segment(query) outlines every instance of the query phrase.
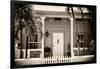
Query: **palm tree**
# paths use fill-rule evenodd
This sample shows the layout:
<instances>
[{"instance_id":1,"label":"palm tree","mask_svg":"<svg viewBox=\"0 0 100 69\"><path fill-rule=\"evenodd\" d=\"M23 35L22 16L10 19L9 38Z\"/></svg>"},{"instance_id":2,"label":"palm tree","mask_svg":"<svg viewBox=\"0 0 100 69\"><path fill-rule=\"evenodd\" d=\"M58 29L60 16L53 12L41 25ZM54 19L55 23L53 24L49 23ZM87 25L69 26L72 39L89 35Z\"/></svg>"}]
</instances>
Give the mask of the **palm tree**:
<instances>
[{"instance_id":1,"label":"palm tree","mask_svg":"<svg viewBox=\"0 0 100 69\"><path fill-rule=\"evenodd\" d=\"M34 19L32 11L29 7L29 5L23 4L15 4L15 21L18 23L16 24L15 22L15 37L17 41L18 39L20 43L20 57L21 59L23 55L22 51L23 47L22 35L23 37L22 31L24 27L26 30L27 37L26 40L27 38L26 43L27 41L26 46L26 59L27 57L27 50L28 46L27 48L28 42L28 37L31 36L33 37L31 38L34 42L35 38L35 36L34 36L37 31L37 30ZM18 34L20 31L20 39L19 39ZM40 34L41 32L42 33L41 29L38 30L40 30ZM41 35L42 35L43 34L41 34Z\"/></svg>"}]
</instances>

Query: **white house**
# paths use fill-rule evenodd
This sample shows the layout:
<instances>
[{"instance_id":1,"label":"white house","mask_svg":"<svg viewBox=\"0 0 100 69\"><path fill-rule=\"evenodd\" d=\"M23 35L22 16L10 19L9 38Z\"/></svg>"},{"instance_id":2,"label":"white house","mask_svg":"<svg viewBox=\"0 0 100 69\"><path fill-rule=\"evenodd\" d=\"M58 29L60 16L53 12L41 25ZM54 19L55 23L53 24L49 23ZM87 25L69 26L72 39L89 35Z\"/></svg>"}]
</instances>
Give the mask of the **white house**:
<instances>
[{"instance_id":1,"label":"white house","mask_svg":"<svg viewBox=\"0 0 100 69\"><path fill-rule=\"evenodd\" d=\"M85 62L92 61L95 55L90 53L90 42L93 36L94 30L92 19L92 15L89 13L91 13L87 7L82 7L83 15L84 15L84 19L82 19L81 9L80 11L79 7L73 7L74 14L75 18L73 18L73 16L71 8L68 9L68 6L62 6L44 5L37 5L33 4L35 5L30 5L30 7L32 10L35 22L37 28L42 30L42 37L40 40L40 33L36 33L35 39L36 39L35 41L31 41L31 37L28 38L28 46L26 51L26 35L23 35L23 40L25 40L24 42L22 52L23 50L23 58L20 58L20 49L18 48L18 44L15 45L15 64L24 65L44 64L62 63L80 62ZM25 34L25 30L23 33ZM27 58L26 56L27 53Z\"/></svg>"}]
</instances>

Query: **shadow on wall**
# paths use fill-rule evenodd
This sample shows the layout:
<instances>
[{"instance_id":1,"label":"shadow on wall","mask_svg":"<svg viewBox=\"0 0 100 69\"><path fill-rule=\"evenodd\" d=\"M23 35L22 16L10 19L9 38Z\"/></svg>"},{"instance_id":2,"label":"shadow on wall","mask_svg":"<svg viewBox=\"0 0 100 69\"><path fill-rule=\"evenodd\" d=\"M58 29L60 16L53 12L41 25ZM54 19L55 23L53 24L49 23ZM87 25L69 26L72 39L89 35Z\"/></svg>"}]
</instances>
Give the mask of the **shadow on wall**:
<instances>
[{"instance_id":1,"label":"shadow on wall","mask_svg":"<svg viewBox=\"0 0 100 69\"><path fill-rule=\"evenodd\" d=\"M71 46L69 42L68 45L68 49L67 56L70 57L71 57L71 47L69 46Z\"/></svg>"}]
</instances>

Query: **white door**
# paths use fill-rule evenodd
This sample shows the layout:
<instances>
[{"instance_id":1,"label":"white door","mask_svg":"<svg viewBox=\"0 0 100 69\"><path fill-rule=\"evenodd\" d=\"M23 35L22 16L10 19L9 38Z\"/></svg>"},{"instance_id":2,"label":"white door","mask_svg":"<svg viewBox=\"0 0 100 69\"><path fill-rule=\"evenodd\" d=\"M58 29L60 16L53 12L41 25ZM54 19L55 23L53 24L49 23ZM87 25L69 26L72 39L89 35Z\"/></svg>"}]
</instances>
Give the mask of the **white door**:
<instances>
[{"instance_id":1,"label":"white door","mask_svg":"<svg viewBox=\"0 0 100 69\"><path fill-rule=\"evenodd\" d=\"M64 52L63 54L64 50L63 48L64 46L64 33L53 33L53 56L63 56Z\"/></svg>"}]
</instances>

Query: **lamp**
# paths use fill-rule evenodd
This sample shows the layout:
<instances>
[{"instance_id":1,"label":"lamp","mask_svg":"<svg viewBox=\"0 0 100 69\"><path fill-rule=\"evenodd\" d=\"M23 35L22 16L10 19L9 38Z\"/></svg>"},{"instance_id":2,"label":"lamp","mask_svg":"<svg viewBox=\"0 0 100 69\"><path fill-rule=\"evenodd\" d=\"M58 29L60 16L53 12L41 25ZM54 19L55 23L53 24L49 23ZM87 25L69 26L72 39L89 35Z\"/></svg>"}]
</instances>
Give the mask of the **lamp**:
<instances>
[{"instance_id":1,"label":"lamp","mask_svg":"<svg viewBox=\"0 0 100 69\"><path fill-rule=\"evenodd\" d=\"M49 36L49 32L47 31L46 30L45 36L48 37Z\"/></svg>"}]
</instances>

